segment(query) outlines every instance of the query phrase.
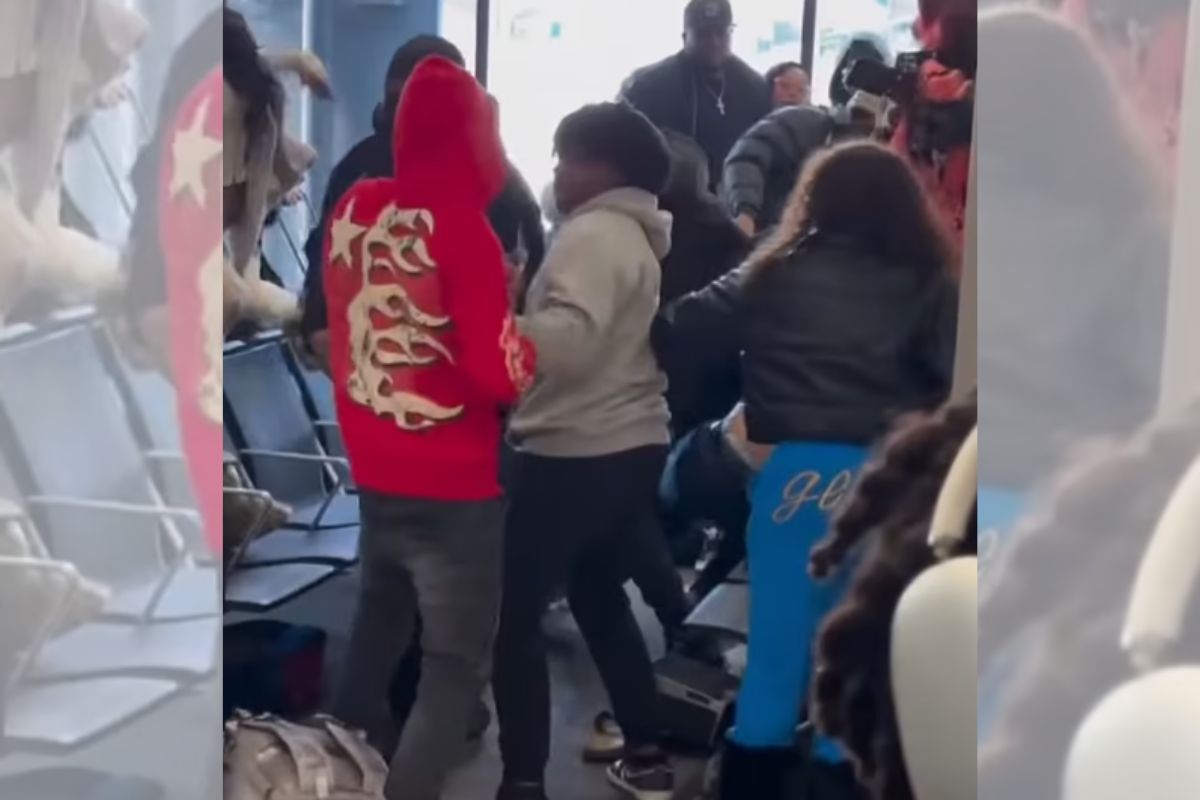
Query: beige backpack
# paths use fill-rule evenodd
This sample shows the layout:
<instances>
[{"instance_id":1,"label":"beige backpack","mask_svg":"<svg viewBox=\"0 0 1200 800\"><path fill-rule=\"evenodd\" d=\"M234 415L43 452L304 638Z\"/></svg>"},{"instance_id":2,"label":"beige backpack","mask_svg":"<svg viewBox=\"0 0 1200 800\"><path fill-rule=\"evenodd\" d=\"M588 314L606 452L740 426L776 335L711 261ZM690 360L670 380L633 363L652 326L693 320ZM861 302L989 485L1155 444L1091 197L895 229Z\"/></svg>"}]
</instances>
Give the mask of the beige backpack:
<instances>
[{"instance_id":1,"label":"beige backpack","mask_svg":"<svg viewBox=\"0 0 1200 800\"><path fill-rule=\"evenodd\" d=\"M224 800L384 800L383 790L388 769L382 758L366 741L362 733L350 729L331 717L318 716L304 724L292 723L273 715L253 716L240 710L227 724L224 766Z\"/></svg>"}]
</instances>

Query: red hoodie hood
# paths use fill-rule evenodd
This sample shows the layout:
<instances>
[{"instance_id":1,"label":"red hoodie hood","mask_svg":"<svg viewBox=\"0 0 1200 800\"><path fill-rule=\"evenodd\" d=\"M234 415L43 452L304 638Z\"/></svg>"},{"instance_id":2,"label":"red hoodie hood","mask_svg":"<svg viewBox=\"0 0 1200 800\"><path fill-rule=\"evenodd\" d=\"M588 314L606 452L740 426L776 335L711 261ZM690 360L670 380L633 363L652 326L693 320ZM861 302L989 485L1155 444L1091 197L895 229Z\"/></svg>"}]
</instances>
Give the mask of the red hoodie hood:
<instances>
[{"instance_id":1,"label":"red hoodie hood","mask_svg":"<svg viewBox=\"0 0 1200 800\"><path fill-rule=\"evenodd\" d=\"M420 64L407 82L397 109L393 137L395 176L408 182L428 176L430 180L452 186L484 208L502 191L507 173L507 163L499 132L497 112L491 98L470 74L450 61L439 57L431 57Z\"/></svg>"}]
</instances>

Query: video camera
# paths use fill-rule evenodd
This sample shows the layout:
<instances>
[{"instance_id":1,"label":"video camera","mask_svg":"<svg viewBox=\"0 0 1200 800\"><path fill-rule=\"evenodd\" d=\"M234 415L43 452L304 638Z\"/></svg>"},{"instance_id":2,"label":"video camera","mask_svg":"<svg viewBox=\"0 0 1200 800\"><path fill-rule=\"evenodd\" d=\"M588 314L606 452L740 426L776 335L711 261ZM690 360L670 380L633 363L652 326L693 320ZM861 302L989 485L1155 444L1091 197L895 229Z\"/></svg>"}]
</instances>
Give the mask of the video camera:
<instances>
[{"instance_id":1,"label":"video camera","mask_svg":"<svg viewBox=\"0 0 1200 800\"><path fill-rule=\"evenodd\" d=\"M954 99L943 99L926 96L921 84L921 73L926 63L937 58L931 50L898 54L894 68L876 60L865 58L856 60L846 69L843 79L847 88L886 97L894 103L909 124L908 144L911 155L925 161L954 148L969 144L973 126L973 93Z\"/></svg>"},{"instance_id":2,"label":"video camera","mask_svg":"<svg viewBox=\"0 0 1200 800\"><path fill-rule=\"evenodd\" d=\"M870 58L857 59L846 68L843 75L843 81L846 87L853 91L862 91L874 95L886 97L901 106L907 106L915 99L918 88L918 79L922 65L933 57L933 53L925 51L898 54L894 68L878 60Z\"/></svg>"}]
</instances>

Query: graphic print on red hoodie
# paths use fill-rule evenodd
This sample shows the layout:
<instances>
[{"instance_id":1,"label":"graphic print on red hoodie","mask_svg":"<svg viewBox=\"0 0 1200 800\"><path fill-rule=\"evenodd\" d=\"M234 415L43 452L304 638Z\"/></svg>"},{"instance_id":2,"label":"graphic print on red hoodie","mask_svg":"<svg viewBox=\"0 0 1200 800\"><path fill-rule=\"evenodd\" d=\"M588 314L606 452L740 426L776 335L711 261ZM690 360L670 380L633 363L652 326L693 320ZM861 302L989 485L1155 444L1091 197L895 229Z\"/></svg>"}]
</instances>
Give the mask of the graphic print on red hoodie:
<instances>
[{"instance_id":1,"label":"graphic print on red hoodie","mask_svg":"<svg viewBox=\"0 0 1200 800\"><path fill-rule=\"evenodd\" d=\"M355 481L364 489L400 496L444 500L482 500L499 496L498 465L503 408L512 404L532 380L533 347L518 336L509 305L504 255L486 217L487 208L504 184L506 165L493 104L472 76L447 60L435 58L423 62L410 79L396 113L394 177L360 181L338 202L331 220L323 266L330 324L331 368L340 423Z\"/></svg>"}]
</instances>

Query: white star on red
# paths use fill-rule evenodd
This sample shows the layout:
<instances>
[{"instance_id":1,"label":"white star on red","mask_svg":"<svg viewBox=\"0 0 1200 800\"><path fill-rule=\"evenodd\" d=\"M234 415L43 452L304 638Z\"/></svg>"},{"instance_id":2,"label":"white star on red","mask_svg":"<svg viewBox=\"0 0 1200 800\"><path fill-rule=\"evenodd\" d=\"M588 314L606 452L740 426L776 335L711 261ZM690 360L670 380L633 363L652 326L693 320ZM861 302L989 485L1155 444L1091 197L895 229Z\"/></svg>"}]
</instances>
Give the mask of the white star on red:
<instances>
[{"instance_id":1,"label":"white star on red","mask_svg":"<svg viewBox=\"0 0 1200 800\"><path fill-rule=\"evenodd\" d=\"M172 142L172 174L169 189L172 200L188 191L202 209L206 206L207 192L204 181L204 168L222 152L222 140L208 136L205 132L207 125L211 98L205 97L197 109L188 126L177 131Z\"/></svg>"},{"instance_id":2,"label":"white star on red","mask_svg":"<svg viewBox=\"0 0 1200 800\"><path fill-rule=\"evenodd\" d=\"M352 249L353 244L368 228L353 222L353 214L355 201L353 197L344 210L342 216L333 220L330 231L332 239L330 254L330 263L336 265L340 259L348 267L353 265Z\"/></svg>"}]
</instances>

